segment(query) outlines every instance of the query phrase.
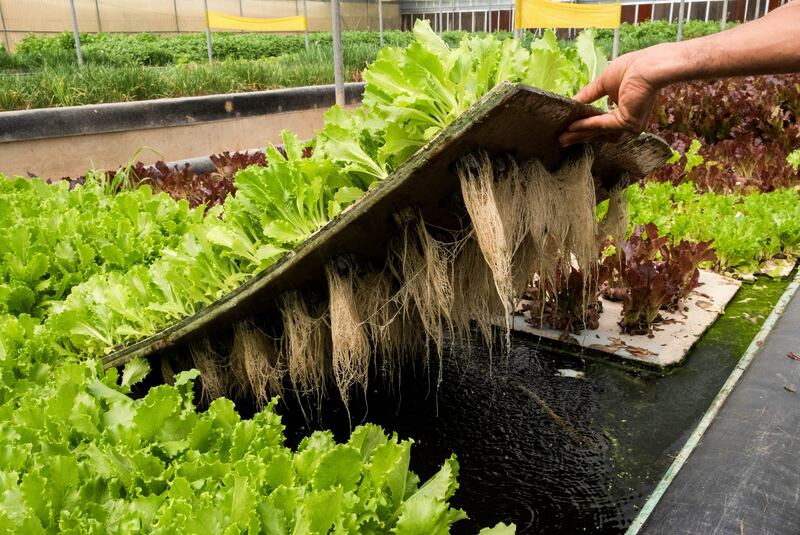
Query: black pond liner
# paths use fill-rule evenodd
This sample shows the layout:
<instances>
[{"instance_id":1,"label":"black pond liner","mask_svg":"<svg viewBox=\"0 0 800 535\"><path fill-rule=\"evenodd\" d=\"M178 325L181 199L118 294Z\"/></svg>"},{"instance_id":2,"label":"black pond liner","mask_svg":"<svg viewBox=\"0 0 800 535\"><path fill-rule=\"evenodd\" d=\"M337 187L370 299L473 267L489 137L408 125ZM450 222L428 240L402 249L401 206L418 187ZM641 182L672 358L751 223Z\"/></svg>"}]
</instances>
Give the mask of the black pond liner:
<instances>
[{"instance_id":1,"label":"black pond liner","mask_svg":"<svg viewBox=\"0 0 800 535\"><path fill-rule=\"evenodd\" d=\"M445 355L443 383L436 385L437 370L404 370L400 385L389 386L380 379L373 380L366 397L356 388L349 404L352 423L339 400L329 398L317 407L301 406L291 394L287 394L277 408L284 421L288 443L293 447L313 430L331 429L338 440L346 441L352 427L370 421L403 438L414 438L410 467L423 479L430 477L451 453L458 454L460 488L451 502L468 513L471 519L454 525L453 533L472 534L499 521L516 523L518 534L624 533L732 371L789 282L760 279L757 285L744 285L714 326L702 337L682 366L663 373L618 365L612 360L557 353L531 336L514 335L510 356L489 356L483 347L457 348ZM561 377L558 369L569 369L585 373L584 379ZM255 410L241 399L236 406L245 417Z\"/></svg>"}]
</instances>

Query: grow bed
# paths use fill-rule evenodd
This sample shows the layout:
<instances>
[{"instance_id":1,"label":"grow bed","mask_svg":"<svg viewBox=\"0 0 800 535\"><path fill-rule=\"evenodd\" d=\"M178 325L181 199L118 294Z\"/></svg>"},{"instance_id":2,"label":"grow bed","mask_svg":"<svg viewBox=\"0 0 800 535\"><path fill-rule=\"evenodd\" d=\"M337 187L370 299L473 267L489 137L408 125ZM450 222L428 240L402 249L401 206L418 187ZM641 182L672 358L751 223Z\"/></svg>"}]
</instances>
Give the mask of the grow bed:
<instances>
[{"instance_id":1,"label":"grow bed","mask_svg":"<svg viewBox=\"0 0 800 535\"><path fill-rule=\"evenodd\" d=\"M277 262L237 289L200 312L154 335L104 357L105 366L118 366L137 356L146 356L172 346L230 329L234 321L245 317L277 315L273 299L289 290L315 290L325 278L325 265L342 255L352 255L361 262L382 261L387 239L398 230L393 216L408 207L416 207L428 224L454 230L463 227L463 206L458 198L459 180L453 164L466 154L481 151L491 156L508 155L521 162L536 157L551 171L575 149L565 149L558 144L558 135L577 118L600 114L600 110L554 94L520 84L503 83L479 100L387 178L346 211ZM627 134L614 141L598 142L594 145L595 156L592 168L597 199L606 199L611 188L630 179L643 176L664 162L670 154L667 146L656 136Z\"/></svg>"},{"instance_id":2,"label":"grow bed","mask_svg":"<svg viewBox=\"0 0 800 535\"><path fill-rule=\"evenodd\" d=\"M660 312L664 320L654 325L650 335L632 335L623 333L618 323L622 313L622 303L602 298L602 311L599 316L599 325L597 329L586 329L578 334L571 334L548 328L535 327L529 322L531 311L519 312L514 318L512 328L515 331L565 343L577 350L593 352L603 356L613 356L642 365L666 368L680 364L686 357L696 343L716 320L741 286L740 281L708 271L700 271L700 285L686 301L686 310L682 312Z\"/></svg>"},{"instance_id":3,"label":"grow bed","mask_svg":"<svg viewBox=\"0 0 800 535\"><path fill-rule=\"evenodd\" d=\"M761 279L757 285L744 284L720 317L691 351L684 364L665 373L640 367L609 365L609 360L553 352L550 347L528 336L515 335L508 356L498 358L476 343L468 348L453 347L453 357L444 360L444 379L437 385L436 376L407 365L401 387L389 388L376 379L366 394L359 390L349 404L353 420L381 424L387 431L415 439L411 465L422 477L435 473L444 454L457 453L460 464L459 487L453 502L469 511L471 519L453 527L453 534L475 534L481 526L503 521L516 523L519 533L624 533L723 385L788 284L785 280ZM332 429L337 437L348 437L351 421L340 402L322 403L318 411L305 409L311 421L305 419L295 396L287 396L281 409L290 444L296 444L313 429ZM578 372L567 377L558 370L566 368ZM783 389L780 383L777 388L787 396L797 396ZM781 355L788 364L799 364Z\"/></svg>"}]
</instances>

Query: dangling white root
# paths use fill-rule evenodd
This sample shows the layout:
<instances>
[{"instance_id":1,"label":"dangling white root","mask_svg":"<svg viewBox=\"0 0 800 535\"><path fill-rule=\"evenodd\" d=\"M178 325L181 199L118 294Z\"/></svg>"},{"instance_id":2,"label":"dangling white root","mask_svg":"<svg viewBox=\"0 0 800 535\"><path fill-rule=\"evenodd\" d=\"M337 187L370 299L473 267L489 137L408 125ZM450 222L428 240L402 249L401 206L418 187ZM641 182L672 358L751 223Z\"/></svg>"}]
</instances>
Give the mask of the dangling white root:
<instances>
[{"instance_id":1,"label":"dangling white root","mask_svg":"<svg viewBox=\"0 0 800 535\"><path fill-rule=\"evenodd\" d=\"M327 311L317 314L311 314L307 303L298 292L289 292L283 296L280 308L284 327L283 337L281 341L281 350L288 367L290 381L295 392L305 395L313 393L317 399L322 399L326 394L326 383L330 368L328 360L331 354L330 332L326 322Z\"/></svg>"},{"instance_id":2,"label":"dangling white root","mask_svg":"<svg viewBox=\"0 0 800 535\"><path fill-rule=\"evenodd\" d=\"M368 384L371 350L368 335L363 320L360 316L355 298L355 268L349 260L339 259L340 266L330 265L326 268L330 300L330 319L332 346L332 367L333 377L346 408L350 388L355 385L360 385L365 392Z\"/></svg>"},{"instance_id":3,"label":"dangling white root","mask_svg":"<svg viewBox=\"0 0 800 535\"><path fill-rule=\"evenodd\" d=\"M242 321L234 327L234 340L230 357L231 372L235 380L240 395L249 391L253 396L259 409L264 407L273 396L279 395L282 391L282 382L286 371L279 359L274 343L264 332L252 325Z\"/></svg>"},{"instance_id":4,"label":"dangling white root","mask_svg":"<svg viewBox=\"0 0 800 535\"><path fill-rule=\"evenodd\" d=\"M199 343L194 345L190 348L190 353L195 367L200 371L201 393L201 400L205 403L209 403L214 400L225 395L226 391L227 382L225 378L224 367L221 363L219 355L214 351L208 339L206 338Z\"/></svg>"},{"instance_id":5,"label":"dangling white root","mask_svg":"<svg viewBox=\"0 0 800 535\"><path fill-rule=\"evenodd\" d=\"M410 324L413 316L419 317L426 338L426 346L432 343L435 347L441 365L445 328L452 325L451 311L453 300L452 273L453 253L448 244L437 240L429 233L419 214L411 210L397 216L398 222L402 227L402 236L392 244L388 265L391 273L400 283L400 289L397 294L397 302L404 324Z\"/></svg>"},{"instance_id":6,"label":"dangling white root","mask_svg":"<svg viewBox=\"0 0 800 535\"><path fill-rule=\"evenodd\" d=\"M627 201L625 194L625 187L622 185L627 182L623 179L618 185L610 190L608 202L608 209L605 216L598 229L598 243L601 243L610 236L616 244L621 243L627 233L629 222L629 217Z\"/></svg>"},{"instance_id":7,"label":"dangling white root","mask_svg":"<svg viewBox=\"0 0 800 535\"><path fill-rule=\"evenodd\" d=\"M484 154L475 158L476 165L459 165L459 174L462 196L473 226L475 238L485 261L491 270L494 284L502 306L506 335L506 346L510 345L511 320L516 299L514 293L515 277L513 260L523 242L527 232L524 215L525 205L524 187L520 170L512 161L504 173L495 173L491 160Z\"/></svg>"}]
</instances>

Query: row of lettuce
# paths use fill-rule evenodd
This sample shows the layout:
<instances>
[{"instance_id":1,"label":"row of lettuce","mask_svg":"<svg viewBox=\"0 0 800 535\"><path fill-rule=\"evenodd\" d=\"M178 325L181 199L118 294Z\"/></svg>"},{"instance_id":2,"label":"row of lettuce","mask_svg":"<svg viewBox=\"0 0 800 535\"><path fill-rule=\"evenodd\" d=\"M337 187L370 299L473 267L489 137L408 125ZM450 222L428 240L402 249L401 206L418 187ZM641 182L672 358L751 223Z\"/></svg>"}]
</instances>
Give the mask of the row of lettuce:
<instances>
[{"instance_id":1,"label":"row of lettuce","mask_svg":"<svg viewBox=\"0 0 800 535\"><path fill-rule=\"evenodd\" d=\"M442 534L467 514L448 504L457 487L458 464L453 456L423 485L409 467L412 441L389 437L377 426L367 425L356 428L346 443L336 443L329 432L317 432L304 439L294 451L284 444L283 426L272 403L250 420L241 420L230 400L218 399L203 413L194 409L192 384L197 371L179 373L173 386L156 386L137 401L128 396L131 387L147 373L147 363L132 361L119 379L115 370L105 374L96 360L68 361L56 366L36 365L25 378L16 378L10 398L1 405L2 421L0 425L0 523L5 533L131 534L136 533L228 534L241 533L287 534L352 533ZM501 535L515 532L513 527L501 524L480 533Z\"/></svg>"},{"instance_id":2,"label":"row of lettuce","mask_svg":"<svg viewBox=\"0 0 800 535\"><path fill-rule=\"evenodd\" d=\"M797 257L799 239L797 221L799 202L797 192L800 179L800 134L797 119L800 114L800 75L749 77L677 84L662 91L656 104L649 129L666 139L674 149L672 162L646 177L643 187L629 188L627 195L630 208L632 235L616 248L613 255L602 262L598 276L606 285L603 292L606 297L620 296L623 303L622 329L645 332L660 316L660 310L675 308L697 278L692 267L699 265L747 278L758 272L774 276L785 274ZM621 292L615 286L621 282L626 290Z\"/></svg>"},{"instance_id":3,"label":"row of lettuce","mask_svg":"<svg viewBox=\"0 0 800 535\"><path fill-rule=\"evenodd\" d=\"M116 66L132 65L147 66L164 66L207 62L206 36L202 33L191 33L176 35L146 33L129 34L100 32L96 33L80 33L84 62L89 65ZM213 35L215 61L260 60L299 53L305 50L305 38L302 34L292 35L279 35L264 33L219 32ZM29 71L48 65L76 65L74 37L70 31L55 35L30 35L19 41L12 54L0 49L0 69ZM667 21L648 21L636 25L625 23L620 27L620 52L624 53L662 42L675 41L678 25ZM343 45L346 50L361 46L380 47L380 37L377 32L348 31L343 33ZM683 27L684 38L691 38L720 31L719 23L690 20ZM407 31L388 30L383 33L383 42L390 46L408 46L413 36ZM332 40L330 32L314 32L309 35L310 47L330 48ZM450 31L439 34L450 46L457 46L468 33L463 31ZM598 43L606 52L611 50L614 31L601 29L598 33ZM525 32L522 39L523 46L529 46L535 33ZM503 31L493 33L499 39L513 39L512 32Z\"/></svg>"},{"instance_id":4,"label":"row of lettuce","mask_svg":"<svg viewBox=\"0 0 800 535\"><path fill-rule=\"evenodd\" d=\"M0 110L41 108L265 90L279 88L333 83L331 38L329 33L315 32L310 35L311 46L306 50L303 35L279 35L222 32L214 35L214 64L207 63L205 35L201 33L176 35L132 34L81 34L84 67L77 69L73 35L68 33L46 36L29 36L17 45L14 53L7 53L0 47ZM355 82L361 81L364 69L376 59L381 47L377 32L344 32L344 79ZM625 24L621 28L620 52L626 52L654 42L674 41L677 25L663 22L649 22L638 25ZM719 24L692 20L685 23L684 36L702 35L719 30ZM412 32L386 31L383 37L386 44L393 46L407 46L413 38ZM464 32L444 32L441 37L454 47L468 34ZM606 52L611 50L612 34L601 29L598 41ZM535 40L534 32L523 32L522 43L527 49ZM496 32L497 39L512 39L512 32Z\"/></svg>"},{"instance_id":5,"label":"row of lettuce","mask_svg":"<svg viewBox=\"0 0 800 535\"><path fill-rule=\"evenodd\" d=\"M148 364L133 360L119 377L115 369L104 373L97 357L192 314L263 270L345 209L486 92L503 80L522 81L570 95L603 65L589 33L564 53L549 32L528 51L515 42L474 36L452 50L424 24L419 24L407 49L385 49L366 74L365 108L351 113L332 108L311 150L289 133L284 134L285 151L269 148L264 166L251 167L235 175L236 194L215 207L194 207L144 186L130 190L104 173L89 173L81 185L21 179L0 179L0 231L11 238L0 242L0 524L14 532L135 533L444 533L465 514L449 505L458 468L454 457L446 461L440 472L423 484L409 471L410 442L387 436L376 427L360 427L345 444L336 444L329 433L314 433L293 452L284 446L283 428L272 404L250 420L240 420L230 400L218 399L203 413L196 412L192 398L193 371L180 374L173 385L157 386L139 400L129 398L130 388L147 374ZM499 525L490 533L511 533L514 526Z\"/></svg>"},{"instance_id":6,"label":"row of lettuce","mask_svg":"<svg viewBox=\"0 0 800 535\"><path fill-rule=\"evenodd\" d=\"M764 192L795 186L800 180L800 169L797 165L800 154L796 151L800 145L800 74L746 77L677 84L662 90L655 107L648 130L659 134L674 148L687 155L680 160L681 166L666 166L648 178L653 181L670 181L676 184L688 178L701 190L722 193L758 190Z\"/></svg>"}]
</instances>

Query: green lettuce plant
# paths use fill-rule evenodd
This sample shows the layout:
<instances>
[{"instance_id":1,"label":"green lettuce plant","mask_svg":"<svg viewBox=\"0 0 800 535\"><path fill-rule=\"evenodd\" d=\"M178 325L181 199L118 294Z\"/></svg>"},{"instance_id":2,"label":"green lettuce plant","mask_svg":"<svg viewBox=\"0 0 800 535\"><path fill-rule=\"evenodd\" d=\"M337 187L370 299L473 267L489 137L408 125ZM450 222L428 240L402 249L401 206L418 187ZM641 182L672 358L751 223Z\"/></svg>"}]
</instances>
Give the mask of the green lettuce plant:
<instances>
[{"instance_id":1,"label":"green lettuce plant","mask_svg":"<svg viewBox=\"0 0 800 535\"><path fill-rule=\"evenodd\" d=\"M800 170L800 149L796 149L789 153L787 157L787 161L794 171Z\"/></svg>"},{"instance_id":2,"label":"green lettuce plant","mask_svg":"<svg viewBox=\"0 0 800 535\"><path fill-rule=\"evenodd\" d=\"M192 386L197 370L177 374L174 385L155 386L139 399L128 397L132 387L146 376L150 368L143 359L130 362L119 377L116 368L104 373L98 361L67 362L23 384L0 407L0 490L0 524L7 533L127 533L311 534L344 533L446 534L453 523L468 517L448 503L457 488L458 463L452 455L430 479L423 483L409 468L412 441L386 435L378 426L364 425L355 429L346 443L337 443L330 432L316 432L303 439L295 451L284 444L284 428L272 402L250 420L241 420L230 400L217 399L202 413L194 408ZM506 534L515 532L512 526L499 525L487 533Z\"/></svg>"},{"instance_id":3,"label":"green lettuce plant","mask_svg":"<svg viewBox=\"0 0 800 535\"><path fill-rule=\"evenodd\" d=\"M712 265L705 264L720 271L748 276L763 269L768 261L777 258L797 256L800 245L800 195L797 188L781 189L766 193L757 192L730 194L720 194L712 192L700 192L690 181L677 185L666 182L631 186L626 192L629 209L629 232L637 225L655 224L663 236L668 236L673 245L685 240L697 242L711 241L718 260ZM598 208L598 215L602 217L608 203L602 203Z\"/></svg>"}]
</instances>

